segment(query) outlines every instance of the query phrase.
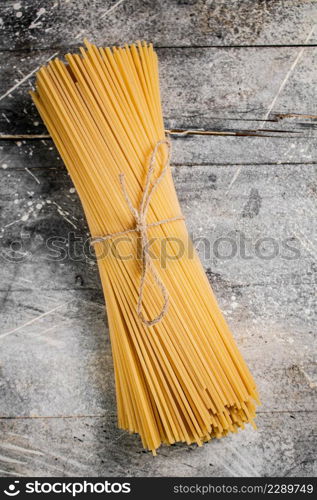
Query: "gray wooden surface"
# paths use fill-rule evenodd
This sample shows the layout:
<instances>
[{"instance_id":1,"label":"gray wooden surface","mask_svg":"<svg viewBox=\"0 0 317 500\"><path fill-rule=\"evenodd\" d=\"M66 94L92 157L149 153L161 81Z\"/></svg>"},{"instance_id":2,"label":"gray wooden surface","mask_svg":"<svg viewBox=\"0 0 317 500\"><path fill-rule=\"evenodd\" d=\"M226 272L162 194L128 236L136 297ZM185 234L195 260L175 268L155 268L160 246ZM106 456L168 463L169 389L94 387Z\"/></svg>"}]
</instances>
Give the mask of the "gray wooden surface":
<instances>
[{"instance_id":1,"label":"gray wooden surface","mask_svg":"<svg viewBox=\"0 0 317 500\"><path fill-rule=\"evenodd\" d=\"M195 0L163 1L24 1L10 0L0 3L0 53L1 61L0 102L1 307L0 354L0 474L6 476L133 475L232 476L311 476L316 474L316 285L317 277L316 192L317 54L316 1ZM189 228L197 242L206 271L236 339L257 380L263 404L257 415L258 431L250 429L222 440L208 443L202 448L181 446L163 447L156 458L143 451L138 438L117 430L111 351L101 288L93 255L53 261L45 242L53 235L68 239L70 231L83 239L87 237L87 228L78 198L50 138L23 137L47 133L28 96L36 68L57 53L62 56L69 48L75 49L84 36L104 45L128 42L141 38L153 41L159 53L162 95L166 128L177 130L205 129L213 133L206 135L173 136L173 175ZM210 241L210 255L202 250L203 239Z\"/></svg>"}]
</instances>

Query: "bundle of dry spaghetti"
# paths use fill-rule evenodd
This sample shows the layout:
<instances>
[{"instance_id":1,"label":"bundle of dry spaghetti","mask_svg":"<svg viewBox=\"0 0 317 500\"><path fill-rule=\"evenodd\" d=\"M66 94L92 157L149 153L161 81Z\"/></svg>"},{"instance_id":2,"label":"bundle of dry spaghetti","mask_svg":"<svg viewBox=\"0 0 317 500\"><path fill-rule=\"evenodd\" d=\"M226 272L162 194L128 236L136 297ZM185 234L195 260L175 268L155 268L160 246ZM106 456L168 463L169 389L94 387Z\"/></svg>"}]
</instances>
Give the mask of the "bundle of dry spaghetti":
<instances>
[{"instance_id":1,"label":"bundle of dry spaghetti","mask_svg":"<svg viewBox=\"0 0 317 500\"><path fill-rule=\"evenodd\" d=\"M92 236L106 302L114 363L119 427L140 434L144 446L154 452L163 443L171 444L180 441L200 444L214 437L221 437L253 421L258 398L254 381L235 343L218 306L198 257L192 249L175 191L169 164L170 146L165 137L160 99L157 56L151 45L140 43L122 48L99 48L86 42L78 55L66 54L66 64L56 59L38 71L35 91L32 97L66 165L81 199Z\"/></svg>"}]
</instances>

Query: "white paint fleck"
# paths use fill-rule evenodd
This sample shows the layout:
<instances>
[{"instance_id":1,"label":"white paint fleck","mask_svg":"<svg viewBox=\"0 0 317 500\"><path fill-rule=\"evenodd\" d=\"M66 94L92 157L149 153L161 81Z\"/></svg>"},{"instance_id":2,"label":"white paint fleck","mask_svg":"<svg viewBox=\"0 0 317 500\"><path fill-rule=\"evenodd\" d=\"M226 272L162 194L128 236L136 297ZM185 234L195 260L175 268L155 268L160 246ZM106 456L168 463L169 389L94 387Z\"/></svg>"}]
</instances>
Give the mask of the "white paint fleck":
<instances>
[{"instance_id":1,"label":"white paint fleck","mask_svg":"<svg viewBox=\"0 0 317 500\"><path fill-rule=\"evenodd\" d=\"M2 113L2 115L7 122L8 123L10 123L10 121L6 115L4 114L6 113Z\"/></svg>"},{"instance_id":2,"label":"white paint fleck","mask_svg":"<svg viewBox=\"0 0 317 500\"><path fill-rule=\"evenodd\" d=\"M8 167L9 166L5 163L3 163L2 166L3 169L7 169Z\"/></svg>"},{"instance_id":3,"label":"white paint fleck","mask_svg":"<svg viewBox=\"0 0 317 500\"><path fill-rule=\"evenodd\" d=\"M47 204L51 204L52 203L51 200L46 200L46 202Z\"/></svg>"},{"instance_id":4,"label":"white paint fleck","mask_svg":"<svg viewBox=\"0 0 317 500\"><path fill-rule=\"evenodd\" d=\"M32 201L28 201L27 204L28 206L32 206L33 202Z\"/></svg>"},{"instance_id":5,"label":"white paint fleck","mask_svg":"<svg viewBox=\"0 0 317 500\"><path fill-rule=\"evenodd\" d=\"M21 218L22 221L24 221L28 220L29 216L28 214L24 214Z\"/></svg>"},{"instance_id":6,"label":"white paint fleck","mask_svg":"<svg viewBox=\"0 0 317 500\"><path fill-rule=\"evenodd\" d=\"M65 220L70 224L76 229L77 229L77 226L65 216L68 215L69 215L67 211L63 210L62 207L60 207L54 200L53 204L57 207L57 211L63 218Z\"/></svg>"},{"instance_id":7,"label":"white paint fleck","mask_svg":"<svg viewBox=\"0 0 317 500\"><path fill-rule=\"evenodd\" d=\"M38 126L39 124L39 122L38 121L34 121L33 124L34 126Z\"/></svg>"},{"instance_id":8,"label":"white paint fleck","mask_svg":"<svg viewBox=\"0 0 317 500\"><path fill-rule=\"evenodd\" d=\"M21 147L22 143L21 141L17 141L16 144L18 147Z\"/></svg>"},{"instance_id":9,"label":"white paint fleck","mask_svg":"<svg viewBox=\"0 0 317 500\"><path fill-rule=\"evenodd\" d=\"M36 16L36 17L32 22L29 27L29 29L33 29L38 27L42 24L41 21L39 23L38 21L42 15L46 12L45 8L40 8L37 13Z\"/></svg>"},{"instance_id":10,"label":"white paint fleck","mask_svg":"<svg viewBox=\"0 0 317 500\"><path fill-rule=\"evenodd\" d=\"M7 224L6 224L2 230L3 232L4 230L4 228L9 227L18 222L20 221L18 220L16 220L11 222Z\"/></svg>"},{"instance_id":11,"label":"white paint fleck","mask_svg":"<svg viewBox=\"0 0 317 500\"><path fill-rule=\"evenodd\" d=\"M39 203L36 205L36 209L40 210L41 209L43 205Z\"/></svg>"},{"instance_id":12,"label":"white paint fleck","mask_svg":"<svg viewBox=\"0 0 317 500\"><path fill-rule=\"evenodd\" d=\"M76 191L74 187L73 187L69 189L70 194L71 193L75 193Z\"/></svg>"},{"instance_id":13,"label":"white paint fleck","mask_svg":"<svg viewBox=\"0 0 317 500\"><path fill-rule=\"evenodd\" d=\"M40 183L40 182L38 178L26 167L25 168L25 169L34 179L39 185ZM32 192L33 194L35 193L33 192Z\"/></svg>"},{"instance_id":14,"label":"white paint fleck","mask_svg":"<svg viewBox=\"0 0 317 500\"><path fill-rule=\"evenodd\" d=\"M16 13L16 17L19 18L21 18L23 14L20 10L19 12Z\"/></svg>"},{"instance_id":15,"label":"white paint fleck","mask_svg":"<svg viewBox=\"0 0 317 500\"><path fill-rule=\"evenodd\" d=\"M18 204L19 202L18 198L17 200L16 198L14 201L15 204Z\"/></svg>"},{"instance_id":16,"label":"white paint fleck","mask_svg":"<svg viewBox=\"0 0 317 500\"><path fill-rule=\"evenodd\" d=\"M18 10L21 9L21 4L22 3L18 2L14 4L13 3L13 8L14 10Z\"/></svg>"}]
</instances>

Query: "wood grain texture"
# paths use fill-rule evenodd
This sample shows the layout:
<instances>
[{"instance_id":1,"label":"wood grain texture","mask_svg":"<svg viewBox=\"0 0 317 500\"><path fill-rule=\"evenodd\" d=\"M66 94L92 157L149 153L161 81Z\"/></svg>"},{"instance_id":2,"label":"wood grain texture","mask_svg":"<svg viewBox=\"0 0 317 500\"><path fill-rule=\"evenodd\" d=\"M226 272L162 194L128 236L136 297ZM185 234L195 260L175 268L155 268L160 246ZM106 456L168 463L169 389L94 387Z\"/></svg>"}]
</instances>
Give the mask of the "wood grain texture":
<instances>
[{"instance_id":1,"label":"wood grain texture","mask_svg":"<svg viewBox=\"0 0 317 500\"><path fill-rule=\"evenodd\" d=\"M191 46L270 45L294 45L303 44L316 19L316 9L313 0L286 0L282 1L242 0L171 0L126 0L119 2L115 0L72 0L68 1L22 0L7 0L2 8L1 15L4 29L1 35L1 46L7 50L13 50L17 48L39 49L64 46L77 46L78 41L86 35L96 43L106 45L122 44L144 38L154 42L158 46ZM311 43L316 43L316 38L312 38Z\"/></svg>"},{"instance_id":2,"label":"wood grain texture","mask_svg":"<svg viewBox=\"0 0 317 500\"><path fill-rule=\"evenodd\" d=\"M209 476L316 476L316 299L316 133L317 110L316 79L316 3L312 1L210 1L196 0L160 1L82 1L54 2L9 0L0 5L1 32L0 134L40 134L47 133L28 95L36 68L57 52L61 56L85 36L101 44L117 44L145 37L158 47L165 122L168 129L203 129L224 134L173 136L173 174L184 214L207 274L239 346L255 376L263 402L257 421L258 431L249 429L224 440L212 442L202 448L178 446L161 448L157 459L141 450L139 439L117 430L112 359L103 298L95 258L83 245L89 235L77 194L50 138L0 140L0 345L0 475L51 476L152 475ZM60 245L52 249L52 237Z\"/></svg>"},{"instance_id":3,"label":"wood grain texture","mask_svg":"<svg viewBox=\"0 0 317 500\"><path fill-rule=\"evenodd\" d=\"M315 474L314 462L316 438L311 425L312 412L284 413L261 413L258 418L259 431L255 432L249 429L220 441L216 440L199 449L193 446L185 448L178 445L162 448L155 459L149 454L142 451L136 438L115 428L115 419L113 415L98 417L0 420L1 433L7 436L2 448L1 474L11 477L15 475L34 476L133 476L207 476L231 476L235 477L252 476L311 476Z\"/></svg>"}]
</instances>

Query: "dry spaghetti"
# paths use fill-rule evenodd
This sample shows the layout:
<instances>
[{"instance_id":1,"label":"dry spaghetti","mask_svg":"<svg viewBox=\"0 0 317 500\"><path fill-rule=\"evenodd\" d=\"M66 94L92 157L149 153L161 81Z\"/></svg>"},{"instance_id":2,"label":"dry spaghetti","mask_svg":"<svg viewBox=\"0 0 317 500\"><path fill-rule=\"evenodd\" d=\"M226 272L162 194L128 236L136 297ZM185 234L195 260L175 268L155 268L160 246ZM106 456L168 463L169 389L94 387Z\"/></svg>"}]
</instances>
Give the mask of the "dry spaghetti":
<instances>
[{"instance_id":1,"label":"dry spaghetti","mask_svg":"<svg viewBox=\"0 0 317 500\"><path fill-rule=\"evenodd\" d=\"M192 249L172 180L161 109L157 57L151 44L140 43L122 48L98 48L85 41L86 49L81 48L81 54L66 54L66 64L56 59L38 71L33 99L66 165L81 199L98 259L99 270L106 301L114 363L119 427L141 435L143 446L154 452L163 443L171 444L180 441L200 444L214 437L221 437L253 421L258 397L254 381L236 345L221 313L197 255Z\"/></svg>"}]
</instances>

